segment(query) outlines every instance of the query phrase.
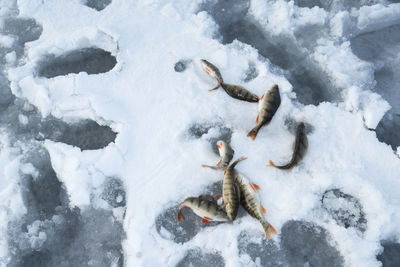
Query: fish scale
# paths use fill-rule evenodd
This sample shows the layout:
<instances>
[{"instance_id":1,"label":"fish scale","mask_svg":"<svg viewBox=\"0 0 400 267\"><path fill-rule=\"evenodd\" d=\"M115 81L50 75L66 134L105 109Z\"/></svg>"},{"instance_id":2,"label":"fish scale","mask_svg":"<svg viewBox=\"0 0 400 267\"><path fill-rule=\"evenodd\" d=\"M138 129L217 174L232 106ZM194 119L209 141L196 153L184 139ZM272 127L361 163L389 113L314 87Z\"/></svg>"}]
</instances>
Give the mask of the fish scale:
<instances>
[{"instance_id":1,"label":"fish scale","mask_svg":"<svg viewBox=\"0 0 400 267\"><path fill-rule=\"evenodd\" d=\"M279 89L278 85L275 84L262 96L259 102L258 110L258 114L256 122L256 126L246 135L255 140L256 137L260 129L264 126L269 124L280 105L281 101Z\"/></svg>"},{"instance_id":2,"label":"fish scale","mask_svg":"<svg viewBox=\"0 0 400 267\"><path fill-rule=\"evenodd\" d=\"M266 235L269 240L271 234L276 234L277 232L271 224L265 220L262 213L261 204L259 199L256 190L253 185L249 183L249 181L236 171L235 179L240 189L241 198L240 199L240 203L249 214L251 216L259 221L262 225Z\"/></svg>"},{"instance_id":3,"label":"fish scale","mask_svg":"<svg viewBox=\"0 0 400 267\"><path fill-rule=\"evenodd\" d=\"M223 196L223 200L226 211L228 216L230 220L234 220L237 215L240 202L240 190L236 182L235 178L236 172L234 168L239 162L245 159L245 157L241 157L232 163L224 172L223 187L222 186Z\"/></svg>"}]
</instances>

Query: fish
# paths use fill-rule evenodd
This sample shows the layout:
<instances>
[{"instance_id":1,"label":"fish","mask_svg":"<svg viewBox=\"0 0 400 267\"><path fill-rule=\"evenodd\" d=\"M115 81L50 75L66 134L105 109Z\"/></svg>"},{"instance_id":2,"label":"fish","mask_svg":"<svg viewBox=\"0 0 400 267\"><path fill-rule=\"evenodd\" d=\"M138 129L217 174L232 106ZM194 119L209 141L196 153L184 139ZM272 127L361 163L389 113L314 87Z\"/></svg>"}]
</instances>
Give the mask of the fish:
<instances>
[{"instance_id":1,"label":"fish","mask_svg":"<svg viewBox=\"0 0 400 267\"><path fill-rule=\"evenodd\" d=\"M218 68L214 65L208 61L204 59L201 59L201 64L206 73L217 80L218 84L217 86L207 91L212 91L217 89L221 86L227 94L232 97L236 99L243 100L249 102L257 102L259 101L259 97L241 86L235 85L227 84L223 82L222 76Z\"/></svg>"},{"instance_id":2,"label":"fish","mask_svg":"<svg viewBox=\"0 0 400 267\"><path fill-rule=\"evenodd\" d=\"M244 101L251 102L255 103L259 101L259 97L256 95L252 93L243 87L242 86L227 84L222 82L221 85L221 86L228 95L236 99L242 100Z\"/></svg>"},{"instance_id":3,"label":"fish","mask_svg":"<svg viewBox=\"0 0 400 267\"><path fill-rule=\"evenodd\" d=\"M220 157L221 157L220 161L215 165L217 166L211 166L203 164L202 163L202 167L208 167L214 169L225 169L229 164L232 159L234 154L234 150L231 148L229 144L224 141L220 140L217 143L217 145Z\"/></svg>"},{"instance_id":4,"label":"fish","mask_svg":"<svg viewBox=\"0 0 400 267\"><path fill-rule=\"evenodd\" d=\"M269 124L280 105L281 101L279 89L278 85L275 84L265 93L261 96L258 106L258 114L256 120L256 126L246 135L254 141L260 129L264 126Z\"/></svg>"},{"instance_id":5,"label":"fish","mask_svg":"<svg viewBox=\"0 0 400 267\"><path fill-rule=\"evenodd\" d=\"M208 75L217 80L218 84L217 86L209 90L210 92L219 88L223 82L222 76L218 68L214 65L208 61L204 59L201 59L200 61L203 68Z\"/></svg>"},{"instance_id":6,"label":"fish","mask_svg":"<svg viewBox=\"0 0 400 267\"><path fill-rule=\"evenodd\" d=\"M202 218L201 223L207 223L211 221L217 221L222 222L230 220L227 215L225 211L218 205L216 200L212 196L208 195L202 195L198 197L189 197L184 200L180 205L178 209L178 222L185 219L184 215L182 213L183 208L187 209L191 209L197 215Z\"/></svg>"},{"instance_id":7,"label":"fish","mask_svg":"<svg viewBox=\"0 0 400 267\"><path fill-rule=\"evenodd\" d=\"M249 180L239 173L237 171L235 178L240 190L240 204L242 205L249 215L258 220L262 225L267 238L270 239L272 234L277 234L276 230L269 222L265 220L263 214L266 214L266 210L261 204L258 192L256 191L261 189L257 184L251 183L250 184Z\"/></svg>"},{"instance_id":8,"label":"fish","mask_svg":"<svg viewBox=\"0 0 400 267\"><path fill-rule=\"evenodd\" d=\"M296 133L296 137L294 145L293 153L290 162L285 165L279 166L275 165L271 159L269 162L270 165L277 168L286 170L291 169L299 163L304 157L307 151L308 147L308 141L307 137L305 133L305 124L302 122L300 122L297 128Z\"/></svg>"},{"instance_id":9,"label":"fish","mask_svg":"<svg viewBox=\"0 0 400 267\"><path fill-rule=\"evenodd\" d=\"M238 163L246 159L246 157L241 157L235 161L224 170L224 174L222 190L222 195L223 207L225 207L226 212L230 220L234 220L237 216L238 210L240 203L240 190L238 185L235 180L236 170L235 172L234 168Z\"/></svg>"}]
</instances>

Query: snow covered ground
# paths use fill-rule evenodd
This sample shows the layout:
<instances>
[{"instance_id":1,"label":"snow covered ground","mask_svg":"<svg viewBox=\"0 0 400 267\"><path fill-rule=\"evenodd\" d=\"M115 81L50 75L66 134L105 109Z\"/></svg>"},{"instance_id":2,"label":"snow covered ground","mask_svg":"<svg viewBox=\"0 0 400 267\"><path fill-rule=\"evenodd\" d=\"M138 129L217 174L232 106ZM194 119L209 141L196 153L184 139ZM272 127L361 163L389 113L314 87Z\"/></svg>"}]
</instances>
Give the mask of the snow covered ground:
<instances>
[{"instance_id":1,"label":"snow covered ground","mask_svg":"<svg viewBox=\"0 0 400 267\"><path fill-rule=\"evenodd\" d=\"M400 261L400 134L400 2L383 0L346 1L226 0L162 0L53 0L5 0L0 6L0 266L336 266L396 266ZM177 208L185 197L221 193L222 172L200 167L202 163L211 164L218 161L215 142L221 139L230 142L236 157L248 156L236 169L261 187L262 204L267 208L267 219L280 233L267 240L260 224L241 209L236 220L229 223L200 223L200 218L185 210L186 221L177 223ZM200 67L202 57L218 67L226 83L241 85L260 96L274 84L279 84L282 102L271 123L253 141L245 135L255 124L258 105L230 98L223 90L207 91L216 85ZM268 159L281 164L290 159L297 121L306 121L309 148L304 160L290 172L267 167Z\"/></svg>"}]
</instances>

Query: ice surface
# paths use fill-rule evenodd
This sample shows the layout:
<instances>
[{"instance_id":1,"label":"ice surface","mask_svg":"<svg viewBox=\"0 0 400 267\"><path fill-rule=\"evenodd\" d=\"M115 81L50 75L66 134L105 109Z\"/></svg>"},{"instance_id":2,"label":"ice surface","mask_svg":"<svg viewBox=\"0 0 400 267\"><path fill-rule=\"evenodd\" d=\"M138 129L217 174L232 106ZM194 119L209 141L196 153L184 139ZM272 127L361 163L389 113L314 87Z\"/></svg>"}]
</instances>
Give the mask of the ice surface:
<instances>
[{"instance_id":1,"label":"ice surface","mask_svg":"<svg viewBox=\"0 0 400 267\"><path fill-rule=\"evenodd\" d=\"M185 217L185 220L177 221L177 214L180 203L178 203L172 207L167 208L164 212L157 217L156 222L156 227L159 234L164 238L170 239L177 243L184 243L190 240L200 232L203 228L210 227L214 227L223 222L217 222L201 223L201 218L194 214L191 210L187 209L183 209L182 212ZM217 182L207 187L203 194L209 194L214 195L221 194L222 190L222 186L221 182ZM165 230L169 234L165 235Z\"/></svg>"},{"instance_id":2,"label":"ice surface","mask_svg":"<svg viewBox=\"0 0 400 267\"><path fill-rule=\"evenodd\" d=\"M390 144L394 150L400 143L400 114L400 92L398 89L400 86L400 67L399 69L400 59L399 55L400 51L399 43L400 41L400 25L394 25L381 30L367 33L357 36L351 40L352 50L358 57L364 60L372 62L376 66L375 75L375 79L377 83L375 91L381 95L384 99L388 101L392 108L385 115L378 125L376 129L377 136L380 141Z\"/></svg>"},{"instance_id":3,"label":"ice surface","mask_svg":"<svg viewBox=\"0 0 400 267\"><path fill-rule=\"evenodd\" d=\"M284 224L281 231L281 245L288 259L289 264L292 266L344 266L343 258L335 247L332 246L329 240L329 234L324 228L317 226L312 223L303 221L296 221L292 220Z\"/></svg>"},{"instance_id":4,"label":"ice surface","mask_svg":"<svg viewBox=\"0 0 400 267\"><path fill-rule=\"evenodd\" d=\"M344 193L338 189L331 189L324 192L321 200L323 208L328 211L338 224L346 228L350 227L354 227L363 232L366 230L367 224L366 218L359 200L352 196Z\"/></svg>"},{"instance_id":5,"label":"ice surface","mask_svg":"<svg viewBox=\"0 0 400 267\"><path fill-rule=\"evenodd\" d=\"M210 143L212 151L218 154L218 148L216 144L219 140L223 140L229 144L231 142L232 130L224 125L220 122L205 122L201 123L195 123L189 127L188 131L189 135L195 138L200 138L204 137Z\"/></svg>"},{"instance_id":6,"label":"ice surface","mask_svg":"<svg viewBox=\"0 0 400 267\"><path fill-rule=\"evenodd\" d=\"M0 184L8 186L0 191L0 262L18 266L111 266L167 266L184 265L269 266L380 266L376 256L381 250L380 240L393 240L398 244L399 201L398 158L388 146L377 141L375 133L364 128L378 123L388 107L379 95L396 83L397 28L386 36L383 32L397 27L399 7L386 1L335 1L242 0L238 1L177 1L127 0L115 1L101 12L83 6L84 0L64 1L20 0L11 5L20 9L19 19L32 17L42 30L41 38L29 43L17 53L20 38L16 33L1 37L1 67L5 72L1 84L13 91L1 91L0 136ZM259 223L243 211L234 222L204 225L190 210L184 210L186 221L177 224L177 207L185 197L208 193L221 194L222 172L199 167L204 163L217 162L217 139L229 141L238 156L249 156L237 169L261 187L260 196L268 212L266 217L280 234L267 241ZM216 83L200 69L199 58L206 58L219 68L226 82L241 85L260 95L275 82L280 86L282 103L270 124L261 130L255 142L245 136L254 125L258 105L233 100L222 90L207 92ZM265 166L270 158L285 161L292 154L293 132L297 122L303 120L312 126L308 134L310 146L305 159L289 173ZM372 58L357 57L356 41L370 33L376 37L359 42L368 43L387 38L387 44ZM325 198L323 210L320 195L332 188L338 188L351 197ZM355 226L345 228L335 221L336 211ZM41 69L54 79L39 77ZM366 222L354 220L362 215ZM14 201L20 194L24 201Z\"/></svg>"},{"instance_id":7,"label":"ice surface","mask_svg":"<svg viewBox=\"0 0 400 267\"><path fill-rule=\"evenodd\" d=\"M398 243L386 241L382 243L383 248L384 248L383 252L378 255L377 259L382 262L383 266L384 267L394 267L399 266L400 260L400 244Z\"/></svg>"},{"instance_id":8,"label":"ice surface","mask_svg":"<svg viewBox=\"0 0 400 267\"><path fill-rule=\"evenodd\" d=\"M335 101L339 100L337 93L338 90L333 86L328 77L309 57L302 46L310 46L318 36L309 36L319 30L311 28L303 31L296 37L300 39L299 44L294 43L294 40L283 36L273 36L268 32L264 31L257 21L248 13L250 1L246 0L236 1L234 5L225 0L223 1L217 1L215 5L209 2L202 6L200 10L205 10L210 14L219 26L219 31L223 44L231 43L235 39L248 44L257 49L261 56L267 58L270 62L284 70L284 74L293 86L299 101L304 104L317 104L323 101Z\"/></svg>"},{"instance_id":9,"label":"ice surface","mask_svg":"<svg viewBox=\"0 0 400 267\"><path fill-rule=\"evenodd\" d=\"M115 221L111 212L99 209L90 209L83 211L79 211L79 209L70 210L59 207L55 215L49 220L35 222L39 228L37 231L44 233L47 238L39 247L28 247L32 240L32 235L23 231L19 233L17 228L14 233L20 234L16 236L11 235L12 239L11 244L15 242L20 242L15 244L12 264L9 266L29 266L33 267L46 266L105 266L123 266L123 260L121 244L121 239L124 235L121 223Z\"/></svg>"},{"instance_id":10,"label":"ice surface","mask_svg":"<svg viewBox=\"0 0 400 267\"><path fill-rule=\"evenodd\" d=\"M281 249L279 244L273 240L269 240L264 237L256 236L246 231L240 233L238 239L238 243L239 255L244 256L249 256L254 263L258 262L260 266L271 266L269 267L278 266L288 266L288 262L283 250Z\"/></svg>"},{"instance_id":11,"label":"ice surface","mask_svg":"<svg viewBox=\"0 0 400 267\"><path fill-rule=\"evenodd\" d=\"M38 75L42 77L50 78L71 73L85 72L89 74L95 74L104 73L110 70L115 66L117 62L115 57L109 52L99 48L92 47L90 48L86 48L75 51L72 51L60 56L49 55L45 58L39 63L38 71Z\"/></svg>"},{"instance_id":12,"label":"ice surface","mask_svg":"<svg viewBox=\"0 0 400 267\"><path fill-rule=\"evenodd\" d=\"M177 267L184 267L188 266L195 267L199 267L210 266L221 267L225 266L223 257L217 253L206 253L202 252L199 248L197 249L192 249L188 251L187 252L185 256L176 266Z\"/></svg>"},{"instance_id":13,"label":"ice surface","mask_svg":"<svg viewBox=\"0 0 400 267\"><path fill-rule=\"evenodd\" d=\"M89 7L96 9L98 11L100 11L107 7L112 1L113 0L86 0L86 5Z\"/></svg>"},{"instance_id":14,"label":"ice surface","mask_svg":"<svg viewBox=\"0 0 400 267\"><path fill-rule=\"evenodd\" d=\"M40 132L44 139L48 139L57 142L61 142L78 147L83 150L91 150L105 148L109 143L114 142L117 134L109 127L100 125L96 122L91 120L84 120L69 124L66 123L61 120L51 117L49 117L41 123Z\"/></svg>"},{"instance_id":15,"label":"ice surface","mask_svg":"<svg viewBox=\"0 0 400 267\"><path fill-rule=\"evenodd\" d=\"M174 68L175 71L178 72L182 72L186 70L187 66L187 65L191 63L191 60L186 59L182 59L175 63Z\"/></svg>"},{"instance_id":16,"label":"ice surface","mask_svg":"<svg viewBox=\"0 0 400 267\"><path fill-rule=\"evenodd\" d=\"M106 200L109 204L111 206L115 208L118 207L124 207L126 204L126 195L125 190L123 184L121 180L117 178L111 178L106 181L106 182L104 186L104 190L102 194L102 198Z\"/></svg>"}]
</instances>

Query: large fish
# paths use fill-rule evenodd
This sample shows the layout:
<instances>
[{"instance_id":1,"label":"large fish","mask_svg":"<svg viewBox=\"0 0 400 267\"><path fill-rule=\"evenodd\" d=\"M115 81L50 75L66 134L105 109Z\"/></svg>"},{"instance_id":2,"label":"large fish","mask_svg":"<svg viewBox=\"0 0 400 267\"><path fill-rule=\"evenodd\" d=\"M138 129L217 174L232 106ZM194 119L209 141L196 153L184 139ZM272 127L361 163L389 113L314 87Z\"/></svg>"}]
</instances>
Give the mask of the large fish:
<instances>
[{"instance_id":1,"label":"large fish","mask_svg":"<svg viewBox=\"0 0 400 267\"><path fill-rule=\"evenodd\" d=\"M223 206L225 207L227 215L230 220L234 220L237 215L240 202L240 189L235 179L236 172L234 168L239 162L246 159L246 157L241 157L235 161L225 169L222 190Z\"/></svg>"},{"instance_id":2,"label":"large fish","mask_svg":"<svg viewBox=\"0 0 400 267\"><path fill-rule=\"evenodd\" d=\"M239 185L241 198L240 201L241 204L244 208L251 216L259 221L262 225L264 229L267 238L270 239L272 234L277 234L277 232L273 226L269 222L265 220L263 214L266 214L266 210L261 204L257 190L261 189L258 185L249 182L244 176L237 172L236 176L235 176L237 184Z\"/></svg>"},{"instance_id":3,"label":"large fish","mask_svg":"<svg viewBox=\"0 0 400 267\"><path fill-rule=\"evenodd\" d=\"M237 85L233 85L224 83L221 83L221 86L228 95L236 99L237 99L249 102L257 102L259 101L259 97L256 95L250 92L246 89L242 87Z\"/></svg>"},{"instance_id":4,"label":"large fish","mask_svg":"<svg viewBox=\"0 0 400 267\"><path fill-rule=\"evenodd\" d=\"M202 59L200 60L203 68L208 75L216 79L218 83L219 84L215 87L209 90L210 92L219 88L223 82L223 80L220 72L218 68L214 65L208 61L204 59Z\"/></svg>"},{"instance_id":5,"label":"large fish","mask_svg":"<svg viewBox=\"0 0 400 267\"><path fill-rule=\"evenodd\" d=\"M202 167L208 167L214 169L225 169L229 164L232 159L234 154L234 150L231 148L229 144L224 141L221 140L217 142L217 145L220 157L221 157L221 160L215 165L217 166L211 166L203 164L202 163Z\"/></svg>"},{"instance_id":6,"label":"large fish","mask_svg":"<svg viewBox=\"0 0 400 267\"><path fill-rule=\"evenodd\" d=\"M185 219L181 211L182 208L192 209L194 213L202 218L201 222L206 223L212 221L230 221L225 211L218 205L216 200L212 196L208 195L203 195L198 197L189 197L184 200L179 207L178 212L178 222Z\"/></svg>"},{"instance_id":7,"label":"large fish","mask_svg":"<svg viewBox=\"0 0 400 267\"><path fill-rule=\"evenodd\" d=\"M255 140L256 137L260 128L264 126L269 124L280 105L281 101L278 85L274 84L260 99L258 109L258 114L256 120L256 126L246 135Z\"/></svg>"},{"instance_id":8,"label":"large fish","mask_svg":"<svg viewBox=\"0 0 400 267\"><path fill-rule=\"evenodd\" d=\"M291 169L295 166L302 160L306 153L308 148L308 141L307 137L305 133L305 126L303 122L300 122L298 126L296 132L296 137L294 145L294 149L291 160L288 164L280 166L276 166L272 161L272 160L269 161L270 165L280 169Z\"/></svg>"}]
</instances>

